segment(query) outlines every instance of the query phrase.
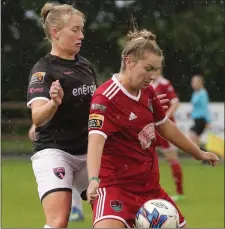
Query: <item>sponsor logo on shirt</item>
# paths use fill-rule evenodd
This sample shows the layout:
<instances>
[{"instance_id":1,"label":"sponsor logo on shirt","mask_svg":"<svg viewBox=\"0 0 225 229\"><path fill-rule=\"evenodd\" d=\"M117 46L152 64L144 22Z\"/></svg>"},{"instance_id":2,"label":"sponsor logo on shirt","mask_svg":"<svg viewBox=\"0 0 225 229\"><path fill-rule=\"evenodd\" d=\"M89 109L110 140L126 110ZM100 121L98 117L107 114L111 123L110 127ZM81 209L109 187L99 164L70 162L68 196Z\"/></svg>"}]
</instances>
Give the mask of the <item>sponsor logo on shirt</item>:
<instances>
[{"instance_id":1,"label":"sponsor logo on shirt","mask_svg":"<svg viewBox=\"0 0 225 229\"><path fill-rule=\"evenodd\" d=\"M46 75L46 72L38 72L34 73L31 77L30 84L31 85L35 83L43 83L45 75Z\"/></svg>"},{"instance_id":2,"label":"sponsor logo on shirt","mask_svg":"<svg viewBox=\"0 0 225 229\"><path fill-rule=\"evenodd\" d=\"M105 112L106 108L104 105L100 104L93 103L92 105L91 103L91 110L98 110L102 112Z\"/></svg>"},{"instance_id":3,"label":"sponsor logo on shirt","mask_svg":"<svg viewBox=\"0 0 225 229\"><path fill-rule=\"evenodd\" d=\"M99 128L101 129L103 125L104 121L104 116L99 114L90 114L89 117L89 128Z\"/></svg>"},{"instance_id":4,"label":"sponsor logo on shirt","mask_svg":"<svg viewBox=\"0 0 225 229\"><path fill-rule=\"evenodd\" d=\"M30 88L29 91L29 93L33 94L34 93L40 93L44 91L44 89L42 88Z\"/></svg>"},{"instance_id":5,"label":"sponsor logo on shirt","mask_svg":"<svg viewBox=\"0 0 225 229\"><path fill-rule=\"evenodd\" d=\"M96 86L95 84L89 85L84 84L83 86L76 88L73 89L72 92L74 96L84 95L88 95L89 94L93 95L95 90L96 90Z\"/></svg>"}]
</instances>

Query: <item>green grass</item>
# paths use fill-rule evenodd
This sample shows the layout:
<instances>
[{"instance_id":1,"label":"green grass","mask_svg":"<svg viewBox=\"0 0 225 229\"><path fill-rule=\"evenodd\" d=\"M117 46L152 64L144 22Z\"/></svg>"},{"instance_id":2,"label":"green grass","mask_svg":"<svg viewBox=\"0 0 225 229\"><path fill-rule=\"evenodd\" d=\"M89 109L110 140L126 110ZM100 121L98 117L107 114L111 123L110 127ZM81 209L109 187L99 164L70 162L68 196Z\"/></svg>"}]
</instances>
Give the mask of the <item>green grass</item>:
<instances>
[{"instance_id":1,"label":"green grass","mask_svg":"<svg viewBox=\"0 0 225 229\"><path fill-rule=\"evenodd\" d=\"M25 140L19 140L19 137L18 140L13 141L11 140L2 140L1 143L1 151L4 153L32 153L32 143L29 139Z\"/></svg>"},{"instance_id":2,"label":"green grass","mask_svg":"<svg viewBox=\"0 0 225 229\"><path fill-rule=\"evenodd\" d=\"M201 227L206 228L224 228L224 165L222 164L215 168L200 165L200 163L192 160L182 160L184 172L185 190L186 198L177 203L186 219L189 228L197 228ZM32 170L31 164L29 160L17 159L6 159L2 158L2 228L13 228L17 227L24 228L41 228L45 223L41 205L37 194L36 185ZM174 194L175 190L171 175L170 169L164 161L160 161L161 177L162 186L167 190L169 194ZM91 227L92 215L90 206L84 203L84 208L86 219L84 223L71 223L69 228L86 228Z\"/></svg>"}]
</instances>

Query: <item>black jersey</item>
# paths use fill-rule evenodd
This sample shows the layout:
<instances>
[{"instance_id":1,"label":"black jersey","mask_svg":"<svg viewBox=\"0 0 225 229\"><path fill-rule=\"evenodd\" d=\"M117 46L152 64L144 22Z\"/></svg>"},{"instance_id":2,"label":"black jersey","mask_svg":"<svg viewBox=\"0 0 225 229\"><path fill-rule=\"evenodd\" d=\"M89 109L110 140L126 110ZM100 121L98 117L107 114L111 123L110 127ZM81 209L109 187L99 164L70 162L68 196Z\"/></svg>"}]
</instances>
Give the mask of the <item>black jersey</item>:
<instances>
[{"instance_id":1,"label":"black jersey","mask_svg":"<svg viewBox=\"0 0 225 229\"><path fill-rule=\"evenodd\" d=\"M31 71L29 79L29 83L27 95L27 104L29 108L32 102L39 99L47 101L51 99L49 92L52 82L58 79L64 91L64 96L61 104L52 119L45 125L36 128L37 139L34 143L34 152L36 152L48 148L53 148L60 149L74 155L79 155L87 153L88 131L88 120L90 104L92 96L96 88L96 76L91 63L81 56L77 55L75 60L67 60L48 54L37 62Z\"/></svg>"}]
</instances>

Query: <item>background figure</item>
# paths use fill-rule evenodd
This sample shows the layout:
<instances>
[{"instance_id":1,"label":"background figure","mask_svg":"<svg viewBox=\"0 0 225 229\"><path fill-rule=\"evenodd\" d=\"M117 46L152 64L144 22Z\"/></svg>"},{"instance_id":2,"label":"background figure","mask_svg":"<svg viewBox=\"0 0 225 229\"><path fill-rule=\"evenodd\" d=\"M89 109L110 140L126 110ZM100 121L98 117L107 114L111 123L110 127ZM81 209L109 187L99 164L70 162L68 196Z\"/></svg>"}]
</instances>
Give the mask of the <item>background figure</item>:
<instances>
[{"instance_id":1,"label":"background figure","mask_svg":"<svg viewBox=\"0 0 225 229\"><path fill-rule=\"evenodd\" d=\"M209 97L207 91L204 86L204 77L201 75L194 75L192 78L191 82L191 86L193 90L193 93L191 99L191 103L193 107L191 114L191 118L193 119L194 123L194 125L190 128L190 132L189 135L192 140L193 141L199 146L200 146L204 149L203 145L202 147L201 145L200 138L205 129L210 126L211 120L211 118L209 108Z\"/></svg>"},{"instance_id":2,"label":"background figure","mask_svg":"<svg viewBox=\"0 0 225 229\"><path fill-rule=\"evenodd\" d=\"M76 189L75 186L72 191L72 200L71 211L69 221L83 221L84 219L83 208L82 204L82 200L79 193Z\"/></svg>"},{"instance_id":3,"label":"background figure","mask_svg":"<svg viewBox=\"0 0 225 229\"><path fill-rule=\"evenodd\" d=\"M177 195L171 197L175 201L176 201L183 198L183 178L182 169L177 153L177 148L169 142L163 138L156 132L156 144L157 150L160 150L170 165L176 188ZM168 117L171 121L175 122L175 120L174 115L179 106L179 98L178 98L174 89L170 81L166 79L162 76L162 70L158 71L156 76L154 80L153 80L151 84L155 90L155 91L157 95L162 94L167 94L167 98L169 99L169 103L168 108L166 111L167 118Z\"/></svg>"}]
</instances>

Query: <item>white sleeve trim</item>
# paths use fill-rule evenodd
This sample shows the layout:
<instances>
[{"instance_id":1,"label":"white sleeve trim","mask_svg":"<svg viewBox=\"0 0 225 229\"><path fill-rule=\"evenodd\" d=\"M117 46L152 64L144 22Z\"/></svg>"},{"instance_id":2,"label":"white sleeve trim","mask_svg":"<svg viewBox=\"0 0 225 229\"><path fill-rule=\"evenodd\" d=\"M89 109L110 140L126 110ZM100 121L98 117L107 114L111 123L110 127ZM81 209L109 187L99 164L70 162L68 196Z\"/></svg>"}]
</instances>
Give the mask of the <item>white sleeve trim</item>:
<instances>
[{"instance_id":1,"label":"white sleeve trim","mask_svg":"<svg viewBox=\"0 0 225 229\"><path fill-rule=\"evenodd\" d=\"M89 135L94 134L98 134L102 136L106 139L107 139L107 135L103 132L98 130L91 130L89 133Z\"/></svg>"},{"instance_id":2,"label":"white sleeve trim","mask_svg":"<svg viewBox=\"0 0 225 229\"><path fill-rule=\"evenodd\" d=\"M33 102L37 100L43 100L48 101L50 100L46 97L36 97L32 99L27 103L27 107L30 108L31 108L32 101Z\"/></svg>"},{"instance_id":3,"label":"white sleeve trim","mask_svg":"<svg viewBox=\"0 0 225 229\"><path fill-rule=\"evenodd\" d=\"M156 126L163 124L167 119L167 116L165 116L162 120L155 123L155 127Z\"/></svg>"},{"instance_id":4,"label":"white sleeve trim","mask_svg":"<svg viewBox=\"0 0 225 229\"><path fill-rule=\"evenodd\" d=\"M179 102L179 99L178 98L174 98L170 100L170 104L173 104Z\"/></svg>"}]
</instances>

